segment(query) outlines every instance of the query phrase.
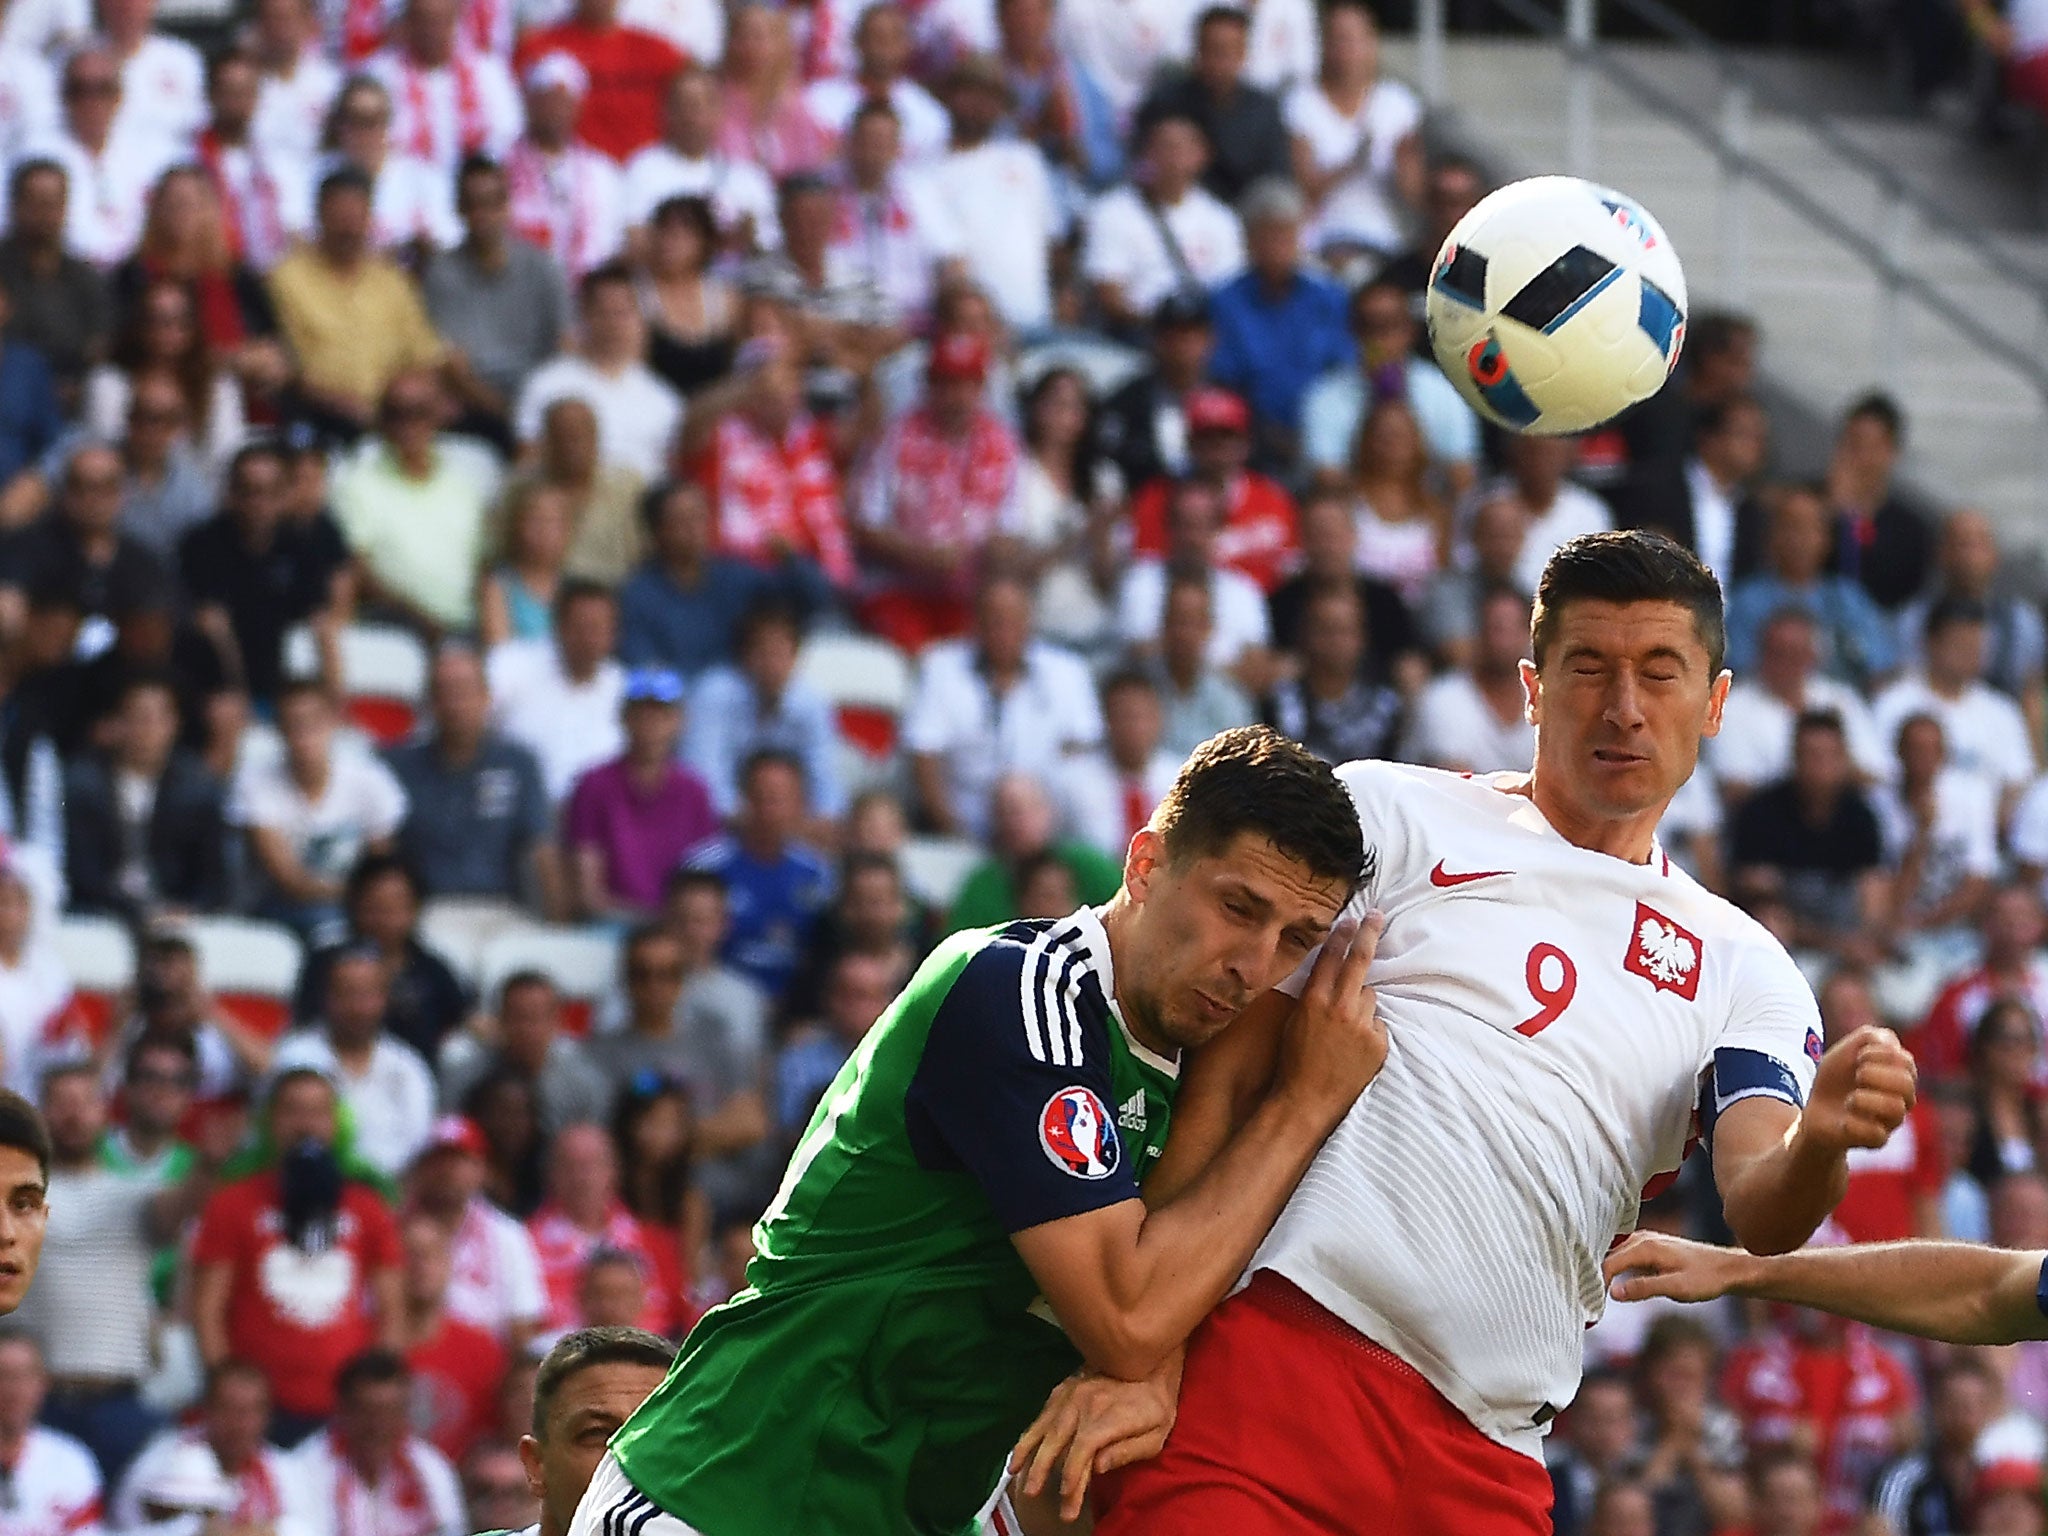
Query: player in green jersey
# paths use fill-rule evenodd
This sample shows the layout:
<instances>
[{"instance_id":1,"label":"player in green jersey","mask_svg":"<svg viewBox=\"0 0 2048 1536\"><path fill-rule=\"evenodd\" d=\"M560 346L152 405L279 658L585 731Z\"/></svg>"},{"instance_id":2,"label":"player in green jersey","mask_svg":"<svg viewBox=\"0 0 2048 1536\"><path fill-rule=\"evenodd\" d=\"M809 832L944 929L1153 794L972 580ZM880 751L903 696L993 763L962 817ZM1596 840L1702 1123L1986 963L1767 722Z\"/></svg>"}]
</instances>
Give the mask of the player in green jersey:
<instances>
[{"instance_id":1,"label":"player in green jersey","mask_svg":"<svg viewBox=\"0 0 2048 1536\"><path fill-rule=\"evenodd\" d=\"M1138 1187L1164 1146L1181 1051L1217 1036L1247 1003L1289 975L1328 932L1368 865L1355 809L1329 767L1268 729L1226 731L1197 750L1127 854L1122 889L1104 908L952 936L930 957L825 1092L761 1227L747 1288L696 1326L667 1380L621 1431L578 1511L570 1536L960 1536L994 1495L1008 1450L1058 1382L1080 1364L1135 1380L1159 1369L1236 1279L1320 1144L1383 1062L1386 1046L1365 981L1378 921L1325 947L1270 1098L1179 1198L1148 1211Z\"/></svg>"}]
</instances>

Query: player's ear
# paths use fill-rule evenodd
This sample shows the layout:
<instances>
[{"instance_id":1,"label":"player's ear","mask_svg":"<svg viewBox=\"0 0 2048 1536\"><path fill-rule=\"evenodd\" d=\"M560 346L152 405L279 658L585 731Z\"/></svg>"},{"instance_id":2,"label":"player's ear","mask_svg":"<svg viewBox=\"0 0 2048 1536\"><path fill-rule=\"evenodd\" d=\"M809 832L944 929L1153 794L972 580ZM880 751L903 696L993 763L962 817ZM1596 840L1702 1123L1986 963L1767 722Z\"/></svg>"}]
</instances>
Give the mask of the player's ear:
<instances>
[{"instance_id":1,"label":"player's ear","mask_svg":"<svg viewBox=\"0 0 2048 1536\"><path fill-rule=\"evenodd\" d=\"M1723 712L1732 681L1732 672L1724 668L1711 685L1707 711L1702 730L1703 739L1718 736L1722 724Z\"/></svg>"},{"instance_id":2,"label":"player's ear","mask_svg":"<svg viewBox=\"0 0 2048 1536\"><path fill-rule=\"evenodd\" d=\"M1526 658L1519 661L1518 669L1525 692L1525 719L1532 725L1540 724L1540 680L1536 662Z\"/></svg>"},{"instance_id":3,"label":"player's ear","mask_svg":"<svg viewBox=\"0 0 2048 1536\"><path fill-rule=\"evenodd\" d=\"M1142 903L1150 893L1150 886L1165 856L1163 837L1149 825L1134 834L1127 850L1124 866L1123 885L1133 901Z\"/></svg>"},{"instance_id":4,"label":"player's ear","mask_svg":"<svg viewBox=\"0 0 2048 1536\"><path fill-rule=\"evenodd\" d=\"M538 1500L545 1496L545 1487L541 1446L536 1437L530 1433L521 1436L518 1446L518 1452L525 1474L529 1495Z\"/></svg>"}]
</instances>

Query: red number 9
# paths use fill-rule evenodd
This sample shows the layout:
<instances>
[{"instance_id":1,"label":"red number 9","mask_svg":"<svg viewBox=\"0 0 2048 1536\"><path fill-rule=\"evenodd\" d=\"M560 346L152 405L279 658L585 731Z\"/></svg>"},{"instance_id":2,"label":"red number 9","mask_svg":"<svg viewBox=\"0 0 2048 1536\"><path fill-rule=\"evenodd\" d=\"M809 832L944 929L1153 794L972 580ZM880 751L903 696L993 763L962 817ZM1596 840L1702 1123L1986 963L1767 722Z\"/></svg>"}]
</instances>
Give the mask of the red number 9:
<instances>
[{"instance_id":1,"label":"red number 9","mask_svg":"<svg viewBox=\"0 0 2048 1536\"><path fill-rule=\"evenodd\" d=\"M1536 1013L1515 1027L1516 1032L1526 1037L1533 1037L1549 1026L1566 1010L1575 995L1577 979L1575 964L1563 950L1547 942L1536 944L1528 954L1525 973L1526 985L1533 998L1542 1005ZM1546 962L1557 961L1559 979L1554 987L1546 983L1544 973Z\"/></svg>"}]
</instances>

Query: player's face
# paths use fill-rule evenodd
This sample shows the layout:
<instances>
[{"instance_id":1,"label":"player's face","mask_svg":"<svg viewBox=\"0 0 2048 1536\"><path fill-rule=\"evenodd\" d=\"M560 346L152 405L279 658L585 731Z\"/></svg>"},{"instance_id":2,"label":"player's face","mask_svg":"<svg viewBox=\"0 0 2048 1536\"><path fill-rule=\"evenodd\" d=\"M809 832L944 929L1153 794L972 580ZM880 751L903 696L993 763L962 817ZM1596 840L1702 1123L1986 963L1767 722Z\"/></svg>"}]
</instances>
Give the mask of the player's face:
<instances>
[{"instance_id":1,"label":"player's face","mask_svg":"<svg viewBox=\"0 0 2048 1536\"><path fill-rule=\"evenodd\" d=\"M0 1191L4 1191L4 1201L0 1201L0 1316L14 1312L25 1297L34 1277L44 1240L48 1215L45 1181L36 1159L24 1149L0 1147Z\"/></svg>"},{"instance_id":2,"label":"player's face","mask_svg":"<svg viewBox=\"0 0 2048 1536\"><path fill-rule=\"evenodd\" d=\"M543 1528L567 1532L578 1504L589 1484L613 1434L660 1383L665 1372L646 1364L615 1362L585 1367L560 1384L550 1408L544 1441L526 1435L519 1448L531 1491L543 1504Z\"/></svg>"},{"instance_id":3,"label":"player's face","mask_svg":"<svg viewBox=\"0 0 2048 1536\"><path fill-rule=\"evenodd\" d=\"M1169 1049L1198 1045L1216 1036L1252 1000L1285 980L1327 934L1351 892L1343 881L1321 877L1256 833L1239 832L1217 852L1174 862L1166 857L1162 838L1148 829L1135 836L1127 858L1125 886L1138 910L1129 951L1130 987L1118 987L1137 1034Z\"/></svg>"},{"instance_id":4,"label":"player's face","mask_svg":"<svg viewBox=\"0 0 2048 1536\"><path fill-rule=\"evenodd\" d=\"M1523 662L1523 677L1537 731L1536 774L1572 813L1591 822L1660 812L1695 769L1702 739L1718 732L1730 674L1714 674L1690 612L1677 602L1658 600L1623 603L1581 598L1566 605L1540 664Z\"/></svg>"}]
</instances>

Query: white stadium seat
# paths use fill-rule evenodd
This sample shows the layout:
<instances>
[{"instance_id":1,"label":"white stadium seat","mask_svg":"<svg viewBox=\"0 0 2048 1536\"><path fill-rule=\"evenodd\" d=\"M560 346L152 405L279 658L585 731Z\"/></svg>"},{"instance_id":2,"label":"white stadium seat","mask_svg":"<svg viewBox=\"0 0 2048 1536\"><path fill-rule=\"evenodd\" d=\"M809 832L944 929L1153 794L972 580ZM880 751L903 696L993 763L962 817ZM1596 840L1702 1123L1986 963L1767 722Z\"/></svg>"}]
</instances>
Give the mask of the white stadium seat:
<instances>
[{"instance_id":1,"label":"white stadium seat","mask_svg":"<svg viewBox=\"0 0 2048 1536\"><path fill-rule=\"evenodd\" d=\"M988 855L983 848L969 840L943 837L920 836L907 839L899 859L906 889L918 900L942 915L950 908L969 875Z\"/></svg>"},{"instance_id":2,"label":"white stadium seat","mask_svg":"<svg viewBox=\"0 0 2048 1536\"><path fill-rule=\"evenodd\" d=\"M616 935L602 930L528 923L505 929L483 943L479 957L478 980L484 1007L495 1010L499 985L517 971L533 969L550 977L564 998L567 1028L580 1035L588 1030L597 1004L611 992L617 980L620 940Z\"/></svg>"}]
</instances>

